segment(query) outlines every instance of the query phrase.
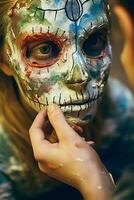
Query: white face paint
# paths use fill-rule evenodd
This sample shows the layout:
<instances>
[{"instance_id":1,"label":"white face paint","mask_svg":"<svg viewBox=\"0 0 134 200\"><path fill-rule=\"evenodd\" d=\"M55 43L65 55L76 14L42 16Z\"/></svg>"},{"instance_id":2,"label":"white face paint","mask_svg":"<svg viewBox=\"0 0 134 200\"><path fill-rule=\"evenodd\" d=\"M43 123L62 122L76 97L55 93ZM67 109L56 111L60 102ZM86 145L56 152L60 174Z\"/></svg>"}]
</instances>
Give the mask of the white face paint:
<instances>
[{"instance_id":1,"label":"white face paint","mask_svg":"<svg viewBox=\"0 0 134 200\"><path fill-rule=\"evenodd\" d=\"M9 62L21 92L23 96L29 105L38 112L43 107L51 103L55 103L59 105L65 114L65 116L75 123L89 122L95 114L97 101L101 95L109 73L109 67L111 63L110 52L110 47L107 34L108 30L108 20L104 9L103 0L97 0L44 0L35 0L31 2L27 1L22 3L17 3L13 11L13 16L8 18L10 22L7 28L6 40L7 48L6 50L9 57Z\"/></svg>"}]
</instances>

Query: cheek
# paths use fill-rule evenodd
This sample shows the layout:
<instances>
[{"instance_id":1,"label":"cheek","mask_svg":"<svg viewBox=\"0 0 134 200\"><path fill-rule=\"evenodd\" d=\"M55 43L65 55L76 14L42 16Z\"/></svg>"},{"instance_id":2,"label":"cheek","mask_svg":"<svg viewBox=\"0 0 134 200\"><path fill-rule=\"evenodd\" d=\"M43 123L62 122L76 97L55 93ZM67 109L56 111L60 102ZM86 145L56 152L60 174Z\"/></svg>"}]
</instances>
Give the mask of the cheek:
<instances>
[{"instance_id":1,"label":"cheek","mask_svg":"<svg viewBox=\"0 0 134 200\"><path fill-rule=\"evenodd\" d=\"M4 52L6 60L6 61L8 64L8 65L13 72L13 73L16 72L16 69L20 69L19 62L18 63L19 59L17 47L13 44L13 41L11 45L10 43L12 42L10 42L6 44L4 48Z\"/></svg>"}]
</instances>

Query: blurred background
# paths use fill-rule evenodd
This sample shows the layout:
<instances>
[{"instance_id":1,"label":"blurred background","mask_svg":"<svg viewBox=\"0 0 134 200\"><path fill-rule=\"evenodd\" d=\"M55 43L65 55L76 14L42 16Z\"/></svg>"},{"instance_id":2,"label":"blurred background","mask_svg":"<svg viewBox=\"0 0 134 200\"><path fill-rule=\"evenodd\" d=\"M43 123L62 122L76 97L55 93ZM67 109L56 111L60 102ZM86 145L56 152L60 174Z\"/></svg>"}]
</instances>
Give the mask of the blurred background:
<instances>
[{"instance_id":1,"label":"blurred background","mask_svg":"<svg viewBox=\"0 0 134 200\"><path fill-rule=\"evenodd\" d=\"M130 85L129 84L123 68L120 60L121 50L123 47L123 39L124 39L120 29L118 25L118 22L116 17L112 12L111 17L111 39L113 54L113 62L111 70L111 76L112 76L118 79L122 82L126 84L126 85L130 87Z\"/></svg>"}]
</instances>

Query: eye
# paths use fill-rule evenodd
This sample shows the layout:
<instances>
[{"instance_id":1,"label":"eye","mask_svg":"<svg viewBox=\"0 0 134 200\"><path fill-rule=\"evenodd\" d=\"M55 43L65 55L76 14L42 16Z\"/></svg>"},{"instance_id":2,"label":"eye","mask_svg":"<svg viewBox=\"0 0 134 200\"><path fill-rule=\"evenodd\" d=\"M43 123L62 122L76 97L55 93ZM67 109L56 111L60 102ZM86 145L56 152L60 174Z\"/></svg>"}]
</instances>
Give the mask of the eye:
<instances>
[{"instance_id":1,"label":"eye","mask_svg":"<svg viewBox=\"0 0 134 200\"><path fill-rule=\"evenodd\" d=\"M97 58L101 57L102 54L106 47L107 41L107 31L106 29L102 29L102 30L97 31L94 33L93 33L90 35L88 37L84 42L82 48L83 52L85 53L87 57L93 58Z\"/></svg>"},{"instance_id":2,"label":"eye","mask_svg":"<svg viewBox=\"0 0 134 200\"><path fill-rule=\"evenodd\" d=\"M32 38L29 43L24 44L27 46L25 54L26 59L31 66L34 67L38 67L42 68L44 67L48 67L52 65L57 61L58 61L61 51L62 48L59 41L56 41L56 40L49 37L48 38L44 37L46 38L41 38L41 41L39 37L38 39L32 41Z\"/></svg>"},{"instance_id":3,"label":"eye","mask_svg":"<svg viewBox=\"0 0 134 200\"><path fill-rule=\"evenodd\" d=\"M31 47L29 47L26 53L27 58L32 62L39 63L44 62L48 61L47 62L56 58L57 58L57 55L58 57L60 51L59 47L55 43L51 41L46 41L48 42L43 42L40 44L38 44L34 47L29 48Z\"/></svg>"}]
</instances>

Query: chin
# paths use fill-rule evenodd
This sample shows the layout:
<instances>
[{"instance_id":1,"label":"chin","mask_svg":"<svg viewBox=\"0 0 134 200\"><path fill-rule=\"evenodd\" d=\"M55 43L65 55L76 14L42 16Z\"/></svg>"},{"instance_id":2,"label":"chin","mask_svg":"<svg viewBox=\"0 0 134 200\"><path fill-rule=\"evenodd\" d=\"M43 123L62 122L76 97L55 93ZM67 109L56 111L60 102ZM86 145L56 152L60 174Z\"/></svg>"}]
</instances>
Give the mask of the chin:
<instances>
[{"instance_id":1,"label":"chin","mask_svg":"<svg viewBox=\"0 0 134 200\"><path fill-rule=\"evenodd\" d=\"M58 105L61 109L64 114L65 117L69 125L82 137L86 139L90 138L89 137L89 133L85 133L84 129L88 126L95 116L96 115L97 105L98 101L94 101L90 106L85 104L81 105L76 105L64 106ZM50 131L46 137L46 139L52 143L54 143L58 142L58 139L56 134L54 130L52 132L52 128L51 126ZM38 113L45 105L40 107L40 105L34 102L28 102L27 100L28 105ZM84 131L81 131L82 130Z\"/></svg>"},{"instance_id":2,"label":"chin","mask_svg":"<svg viewBox=\"0 0 134 200\"><path fill-rule=\"evenodd\" d=\"M72 106L71 110L68 109L67 111L66 108L62 107L61 108L61 109L63 112L65 116L67 121L71 124L71 123L79 125L83 127L84 126L85 126L90 123L93 119L96 113L97 107L97 102L93 102L95 103L90 106L86 107L85 105L81 106Z\"/></svg>"}]
</instances>

